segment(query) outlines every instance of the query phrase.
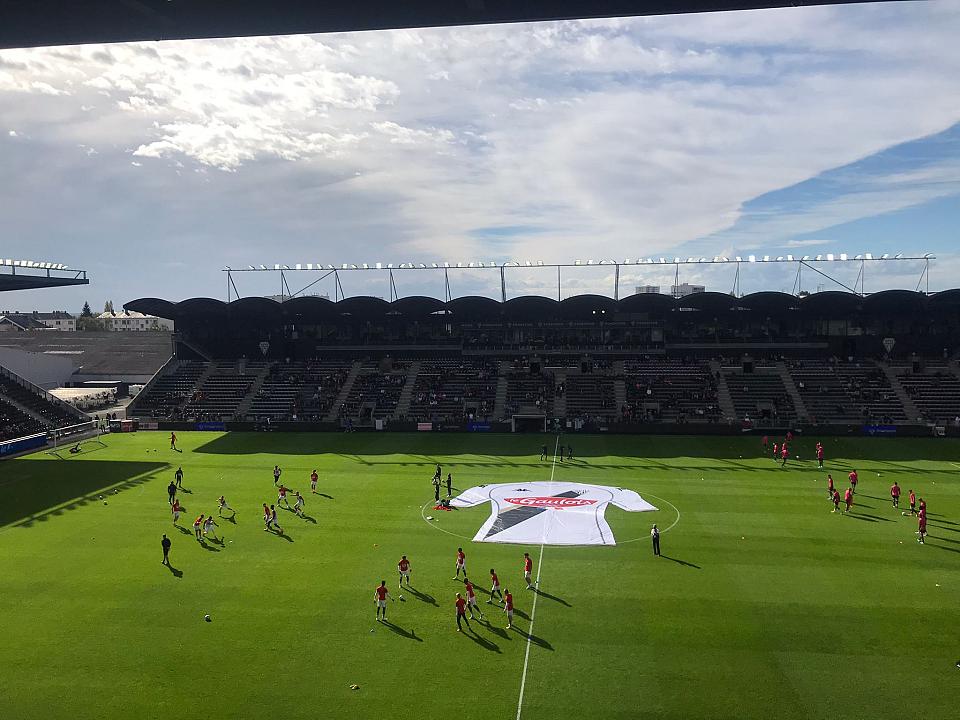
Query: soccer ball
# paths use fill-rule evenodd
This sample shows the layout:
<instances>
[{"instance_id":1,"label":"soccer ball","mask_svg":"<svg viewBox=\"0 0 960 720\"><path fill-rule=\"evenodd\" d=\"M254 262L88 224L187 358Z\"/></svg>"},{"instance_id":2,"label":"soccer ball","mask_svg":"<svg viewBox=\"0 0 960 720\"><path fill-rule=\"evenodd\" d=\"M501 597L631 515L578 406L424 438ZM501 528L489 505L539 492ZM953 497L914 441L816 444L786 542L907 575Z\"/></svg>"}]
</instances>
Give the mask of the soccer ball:
<instances>
[{"instance_id":1,"label":"soccer ball","mask_svg":"<svg viewBox=\"0 0 960 720\"><path fill-rule=\"evenodd\" d=\"M204 620L207 622L211 622L211 618L209 614L207 614L204 616Z\"/></svg>"},{"instance_id":2,"label":"soccer ball","mask_svg":"<svg viewBox=\"0 0 960 720\"><path fill-rule=\"evenodd\" d=\"M400 601L404 601L404 597L402 594L398 596Z\"/></svg>"}]
</instances>

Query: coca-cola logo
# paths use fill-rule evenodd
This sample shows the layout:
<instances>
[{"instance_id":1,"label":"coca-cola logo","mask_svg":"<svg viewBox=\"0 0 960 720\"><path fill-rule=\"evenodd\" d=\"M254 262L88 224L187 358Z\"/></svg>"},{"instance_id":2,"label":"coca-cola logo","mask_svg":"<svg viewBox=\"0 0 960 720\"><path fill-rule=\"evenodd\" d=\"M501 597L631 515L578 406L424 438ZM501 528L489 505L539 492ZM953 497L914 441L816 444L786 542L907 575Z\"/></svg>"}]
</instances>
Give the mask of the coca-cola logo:
<instances>
[{"instance_id":1,"label":"coca-cola logo","mask_svg":"<svg viewBox=\"0 0 960 720\"><path fill-rule=\"evenodd\" d=\"M586 506L596 504L596 500L577 498L569 498L545 496L534 496L532 497L521 497L505 498L506 502L516 505L553 508L562 508Z\"/></svg>"}]
</instances>

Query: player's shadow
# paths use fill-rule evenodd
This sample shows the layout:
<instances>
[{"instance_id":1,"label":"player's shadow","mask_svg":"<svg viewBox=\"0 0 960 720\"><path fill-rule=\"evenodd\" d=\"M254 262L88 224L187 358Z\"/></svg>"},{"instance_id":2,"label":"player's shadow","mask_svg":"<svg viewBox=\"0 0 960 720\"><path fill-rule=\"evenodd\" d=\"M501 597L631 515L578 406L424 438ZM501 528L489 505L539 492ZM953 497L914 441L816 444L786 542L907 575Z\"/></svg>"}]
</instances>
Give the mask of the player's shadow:
<instances>
[{"instance_id":1,"label":"player's shadow","mask_svg":"<svg viewBox=\"0 0 960 720\"><path fill-rule=\"evenodd\" d=\"M317 524L317 523L316 519L309 515L305 514L301 516L303 520L313 524Z\"/></svg>"},{"instance_id":2,"label":"player's shadow","mask_svg":"<svg viewBox=\"0 0 960 720\"><path fill-rule=\"evenodd\" d=\"M183 571L171 565L167 565L168 570L177 578L183 578Z\"/></svg>"},{"instance_id":3,"label":"player's shadow","mask_svg":"<svg viewBox=\"0 0 960 720\"><path fill-rule=\"evenodd\" d=\"M563 599L559 597L546 592L538 588L534 588L534 592L541 596L563 605L567 607L572 607L572 605Z\"/></svg>"},{"instance_id":4,"label":"player's shadow","mask_svg":"<svg viewBox=\"0 0 960 720\"><path fill-rule=\"evenodd\" d=\"M960 532L960 529L953 527L949 527L942 525L935 521L930 521L929 524L931 527L935 527L941 530L952 532Z\"/></svg>"},{"instance_id":5,"label":"player's shadow","mask_svg":"<svg viewBox=\"0 0 960 720\"><path fill-rule=\"evenodd\" d=\"M435 598L431 595L417 590L410 586L407 586L408 591L415 597L422 602L438 607L439 606Z\"/></svg>"},{"instance_id":6,"label":"player's shadow","mask_svg":"<svg viewBox=\"0 0 960 720\"><path fill-rule=\"evenodd\" d=\"M324 493L316 493L317 496L322 497L333 500L335 498L331 495Z\"/></svg>"},{"instance_id":7,"label":"player's shadow","mask_svg":"<svg viewBox=\"0 0 960 720\"><path fill-rule=\"evenodd\" d=\"M889 522L893 521L889 518L884 517L866 513L858 513L853 517L861 517L866 519L870 519L876 522L877 521Z\"/></svg>"},{"instance_id":8,"label":"player's shadow","mask_svg":"<svg viewBox=\"0 0 960 720\"><path fill-rule=\"evenodd\" d=\"M212 547L206 540L201 540L198 544L204 549L213 552L220 552L220 548Z\"/></svg>"},{"instance_id":9,"label":"player's shadow","mask_svg":"<svg viewBox=\"0 0 960 720\"><path fill-rule=\"evenodd\" d=\"M395 634L405 638L415 640L419 642L423 642L422 638L418 637L413 630L406 630L396 625L388 620L384 619L381 623L383 625Z\"/></svg>"},{"instance_id":10,"label":"player's shadow","mask_svg":"<svg viewBox=\"0 0 960 720\"><path fill-rule=\"evenodd\" d=\"M232 515L223 519L227 520L226 521L230 522L235 525L236 525L236 518L235 514Z\"/></svg>"},{"instance_id":11,"label":"player's shadow","mask_svg":"<svg viewBox=\"0 0 960 720\"><path fill-rule=\"evenodd\" d=\"M179 526L175 526L179 532L180 531L183 534L187 535L191 535L191 532L187 528Z\"/></svg>"},{"instance_id":12,"label":"player's shadow","mask_svg":"<svg viewBox=\"0 0 960 720\"><path fill-rule=\"evenodd\" d=\"M476 621L485 627L489 631L502 638L502 639L509 640L510 638L505 629L493 625L485 616L483 619Z\"/></svg>"},{"instance_id":13,"label":"player's shadow","mask_svg":"<svg viewBox=\"0 0 960 720\"><path fill-rule=\"evenodd\" d=\"M687 567L691 567L697 569L703 569L699 565L676 558L669 556L660 554L662 558Z\"/></svg>"},{"instance_id":14,"label":"player's shadow","mask_svg":"<svg viewBox=\"0 0 960 720\"><path fill-rule=\"evenodd\" d=\"M283 539L290 543L294 542L293 538L286 534L287 533L273 533L275 536Z\"/></svg>"},{"instance_id":15,"label":"player's shadow","mask_svg":"<svg viewBox=\"0 0 960 720\"><path fill-rule=\"evenodd\" d=\"M960 548L956 548L942 545L931 544L927 543L928 546L937 548L956 553L960 553ZM941 540L944 538L936 538Z\"/></svg>"},{"instance_id":16,"label":"player's shadow","mask_svg":"<svg viewBox=\"0 0 960 720\"><path fill-rule=\"evenodd\" d=\"M960 544L960 540L952 538L949 538L941 536L934 536L930 535L929 537L942 541L956 544Z\"/></svg>"},{"instance_id":17,"label":"player's shadow","mask_svg":"<svg viewBox=\"0 0 960 720\"><path fill-rule=\"evenodd\" d=\"M847 517L862 521L869 522L879 522L874 516L863 514L857 514L852 511L845 514Z\"/></svg>"},{"instance_id":18,"label":"player's shadow","mask_svg":"<svg viewBox=\"0 0 960 720\"><path fill-rule=\"evenodd\" d=\"M178 489L178 493L192 494L192 491L187 488L183 487L179 488Z\"/></svg>"},{"instance_id":19,"label":"player's shadow","mask_svg":"<svg viewBox=\"0 0 960 720\"><path fill-rule=\"evenodd\" d=\"M514 612L517 616L521 618L529 621L530 620L530 616L522 610L514 608Z\"/></svg>"},{"instance_id":20,"label":"player's shadow","mask_svg":"<svg viewBox=\"0 0 960 720\"><path fill-rule=\"evenodd\" d=\"M502 652L497 644L479 635L472 626L463 633L463 634L477 644L487 650L501 654Z\"/></svg>"},{"instance_id":21,"label":"player's shadow","mask_svg":"<svg viewBox=\"0 0 960 720\"><path fill-rule=\"evenodd\" d=\"M552 651L554 650L553 646L546 640L529 632L525 632L515 627L511 628L530 640L530 642L544 649Z\"/></svg>"}]
</instances>

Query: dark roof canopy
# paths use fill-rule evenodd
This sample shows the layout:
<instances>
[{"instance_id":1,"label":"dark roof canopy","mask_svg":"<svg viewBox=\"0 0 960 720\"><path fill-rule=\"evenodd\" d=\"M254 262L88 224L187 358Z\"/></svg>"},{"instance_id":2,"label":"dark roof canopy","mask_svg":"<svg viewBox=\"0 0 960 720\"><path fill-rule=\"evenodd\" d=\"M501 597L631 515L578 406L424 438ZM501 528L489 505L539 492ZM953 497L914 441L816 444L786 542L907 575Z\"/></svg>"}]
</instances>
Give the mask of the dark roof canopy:
<instances>
[{"instance_id":1,"label":"dark roof canopy","mask_svg":"<svg viewBox=\"0 0 960 720\"><path fill-rule=\"evenodd\" d=\"M615 17L859 2L868 0L522 0L364 0L274 0L268 4L254 0L174 0L0 0L0 48L152 40L293 34L568 19Z\"/></svg>"},{"instance_id":2,"label":"dark roof canopy","mask_svg":"<svg viewBox=\"0 0 960 720\"><path fill-rule=\"evenodd\" d=\"M799 298L781 292L758 292L738 298L725 293L709 292L692 294L678 300L660 294L635 294L617 301L609 297L589 294L570 297L560 302L543 296L520 296L501 303L488 297L464 296L447 302L424 296L405 297L389 303L378 297L358 296L343 299L336 303L317 297L298 297L281 303L262 297L242 298L229 303L210 298L193 298L175 303L156 298L142 298L125 303L125 309L176 320L191 317L213 320L229 318L234 321L307 323L352 318L366 321L384 318L422 319L445 314L454 322L494 322L505 319L516 322L563 321L589 321L607 315L612 321L614 314L658 313L663 315L681 308L689 308L708 314L744 311L761 314L799 312L821 318L846 318L860 311L876 314L910 314L923 311L956 312L960 307L960 289L942 291L928 298L925 294L907 290L882 291L866 297L843 291L827 291Z\"/></svg>"}]
</instances>

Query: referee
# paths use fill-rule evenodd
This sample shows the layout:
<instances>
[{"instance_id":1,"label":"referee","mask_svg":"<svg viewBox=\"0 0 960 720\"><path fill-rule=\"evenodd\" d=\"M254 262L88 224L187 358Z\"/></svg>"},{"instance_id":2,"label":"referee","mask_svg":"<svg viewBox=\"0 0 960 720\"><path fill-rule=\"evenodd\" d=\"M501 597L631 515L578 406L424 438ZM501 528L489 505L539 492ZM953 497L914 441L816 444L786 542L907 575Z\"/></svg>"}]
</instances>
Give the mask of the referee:
<instances>
[{"instance_id":1,"label":"referee","mask_svg":"<svg viewBox=\"0 0 960 720\"><path fill-rule=\"evenodd\" d=\"M161 543L163 552L163 557L162 564L169 566L170 564L168 556L171 545L171 540L164 534L163 534Z\"/></svg>"},{"instance_id":2,"label":"referee","mask_svg":"<svg viewBox=\"0 0 960 720\"><path fill-rule=\"evenodd\" d=\"M652 541L653 553L656 557L661 555L660 548L660 532L655 523L651 530L651 537Z\"/></svg>"}]
</instances>

